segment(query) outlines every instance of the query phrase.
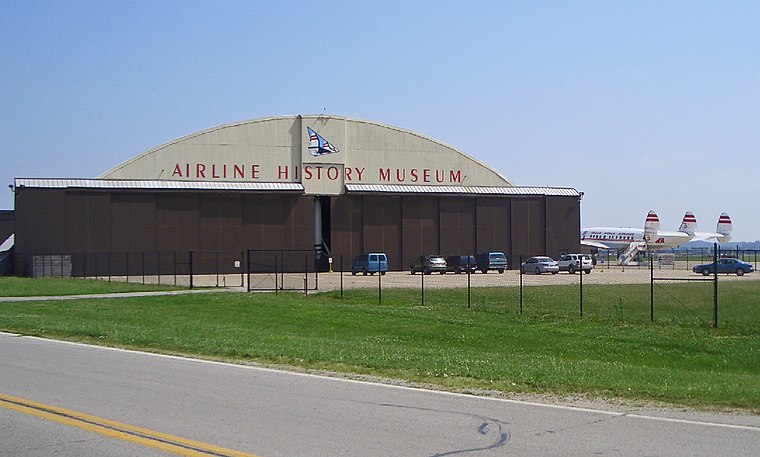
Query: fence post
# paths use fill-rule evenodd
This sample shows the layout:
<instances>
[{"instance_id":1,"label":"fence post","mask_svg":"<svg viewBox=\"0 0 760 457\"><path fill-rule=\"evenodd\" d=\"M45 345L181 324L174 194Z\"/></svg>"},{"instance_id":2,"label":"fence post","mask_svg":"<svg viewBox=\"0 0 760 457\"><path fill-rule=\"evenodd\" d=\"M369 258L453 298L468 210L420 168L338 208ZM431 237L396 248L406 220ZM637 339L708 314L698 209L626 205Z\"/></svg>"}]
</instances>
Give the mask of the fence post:
<instances>
[{"instance_id":1,"label":"fence post","mask_svg":"<svg viewBox=\"0 0 760 457\"><path fill-rule=\"evenodd\" d=\"M581 319L583 316L583 279L584 269L582 268L583 262L581 259L581 267L579 270L579 292L580 314Z\"/></svg>"},{"instance_id":2,"label":"fence post","mask_svg":"<svg viewBox=\"0 0 760 457\"><path fill-rule=\"evenodd\" d=\"M471 270L470 257L468 254L467 271L467 308L471 310Z\"/></svg>"},{"instance_id":3,"label":"fence post","mask_svg":"<svg viewBox=\"0 0 760 457\"><path fill-rule=\"evenodd\" d=\"M246 255L246 268L245 268L247 279L247 292L251 292L251 277L250 266L251 248L247 248Z\"/></svg>"},{"instance_id":4,"label":"fence post","mask_svg":"<svg viewBox=\"0 0 760 457\"><path fill-rule=\"evenodd\" d=\"M178 285L177 284L177 252L176 249L173 253L174 264L173 268L174 282L174 286Z\"/></svg>"},{"instance_id":5,"label":"fence post","mask_svg":"<svg viewBox=\"0 0 760 457\"><path fill-rule=\"evenodd\" d=\"M718 251L718 244L714 242L714 253L713 257L714 271L714 279L713 316L713 328L717 328L718 326L718 262L717 264L719 256Z\"/></svg>"},{"instance_id":6,"label":"fence post","mask_svg":"<svg viewBox=\"0 0 760 457\"><path fill-rule=\"evenodd\" d=\"M308 254L304 254L304 295L308 296Z\"/></svg>"},{"instance_id":7,"label":"fence post","mask_svg":"<svg viewBox=\"0 0 760 457\"><path fill-rule=\"evenodd\" d=\"M522 257L520 254L519 261L520 265L519 274L519 295L520 315L524 314L523 313L523 274L522 261Z\"/></svg>"},{"instance_id":8,"label":"fence post","mask_svg":"<svg viewBox=\"0 0 760 457\"><path fill-rule=\"evenodd\" d=\"M425 272L424 261L424 257L423 257L421 277L421 305L424 306L424 282Z\"/></svg>"},{"instance_id":9,"label":"fence post","mask_svg":"<svg viewBox=\"0 0 760 457\"><path fill-rule=\"evenodd\" d=\"M378 305L382 304L381 303L382 288L381 283L382 275L380 271L378 271Z\"/></svg>"},{"instance_id":10,"label":"fence post","mask_svg":"<svg viewBox=\"0 0 760 457\"><path fill-rule=\"evenodd\" d=\"M650 256L650 322L654 322L654 279L653 270L654 272L653 265L653 256Z\"/></svg>"},{"instance_id":11,"label":"fence post","mask_svg":"<svg viewBox=\"0 0 760 457\"><path fill-rule=\"evenodd\" d=\"M242 267L242 262L245 257L243 251L240 251L240 256L239 258L241 263L240 267L241 277L241 282L240 286L241 288L245 285L245 281L244 272L245 271Z\"/></svg>"},{"instance_id":12,"label":"fence post","mask_svg":"<svg viewBox=\"0 0 760 457\"><path fill-rule=\"evenodd\" d=\"M193 252L191 249L189 252L189 286L191 290L193 287Z\"/></svg>"},{"instance_id":13,"label":"fence post","mask_svg":"<svg viewBox=\"0 0 760 457\"><path fill-rule=\"evenodd\" d=\"M343 261L343 254L341 254L340 259L340 295L341 301L343 298L343 272L344 268Z\"/></svg>"}]
</instances>

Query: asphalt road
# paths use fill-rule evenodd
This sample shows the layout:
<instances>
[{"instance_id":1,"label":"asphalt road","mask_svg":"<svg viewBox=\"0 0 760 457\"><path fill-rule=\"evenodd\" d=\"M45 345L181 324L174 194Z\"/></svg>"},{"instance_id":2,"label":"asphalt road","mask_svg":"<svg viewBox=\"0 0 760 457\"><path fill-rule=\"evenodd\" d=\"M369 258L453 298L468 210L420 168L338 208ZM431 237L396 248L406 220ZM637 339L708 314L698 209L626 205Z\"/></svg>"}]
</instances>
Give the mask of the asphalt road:
<instances>
[{"instance_id":1,"label":"asphalt road","mask_svg":"<svg viewBox=\"0 0 760 457\"><path fill-rule=\"evenodd\" d=\"M205 445L214 451L171 451L184 455L235 455L232 450L263 457L324 456L728 456L756 456L760 447L760 416L665 410L583 408L479 397L258 368L87 346L0 333L0 456L168 456L161 447L137 443L136 431L167 442L189 440L200 449ZM105 423L110 431L126 429L129 434L110 436L93 429Z\"/></svg>"}]
</instances>

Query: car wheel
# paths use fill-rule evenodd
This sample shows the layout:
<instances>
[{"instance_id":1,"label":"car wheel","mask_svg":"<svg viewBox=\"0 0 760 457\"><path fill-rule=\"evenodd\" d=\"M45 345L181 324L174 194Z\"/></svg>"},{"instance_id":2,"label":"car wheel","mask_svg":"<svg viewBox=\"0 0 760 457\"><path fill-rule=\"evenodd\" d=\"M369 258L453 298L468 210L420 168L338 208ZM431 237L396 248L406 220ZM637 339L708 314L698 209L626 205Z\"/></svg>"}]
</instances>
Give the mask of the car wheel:
<instances>
[{"instance_id":1,"label":"car wheel","mask_svg":"<svg viewBox=\"0 0 760 457\"><path fill-rule=\"evenodd\" d=\"M411 273L412 275L416 274L416 269L413 267L411 267Z\"/></svg>"},{"instance_id":2,"label":"car wheel","mask_svg":"<svg viewBox=\"0 0 760 457\"><path fill-rule=\"evenodd\" d=\"M424 267L422 272L424 275L428 275L432 272L426 267Z\"/></svg>"},{"instance_id":3,"label":"car wheel","mask_svg":"<svg viewBox=\"0 0 760 457\"><path fill-rule=\"evenodd\" d=\"M499 269L498 272L499 274L503 274L504 273L504 269Z\"/></svg>"},{"instance_id":4,"label":"car wheel","mask_svg":"<svg viewBox=\"0 0 760 457\"><path fill-rule=\"evenodd\" d=\"M355 276L357 273L356 271L352 270L351 274Z\"/></svg>"},{"instance_id":5,"label":"car wheel","mask_svg":"<svg viewBox=\"0 0 760 457\"><path fill-rule=\"evenodd\" d=\"M551 275L555 275L559 272L555 271L550 272L553 274Z\"/></svg>"},{"instance_id":6,"label":"car wheel","mask_svg":"<svg viewBox=\"0 0 760 457\"><path fill-rule=\"evenodd\" d=\"M568 268L568 273L570 274L574 274L575 272L575 267L572 265L571 264Z\"/></svg>"},{"instance_id":7,"label":"car wheel","mask_svg":"<svg viewBox=\"0 0 760 457\"><path fill-rule=\"evenodd\" d=\"M744 269L740 268L739 267L736 271L736 275L739 276L743 276L745 272Z\"/></svg>"},{"instance_id":8,"label":"car wheel","mask_svg":"<svg viewBox=\"0 0 760 457\"><path fill-rule=\"evenodd\" d=\"M708 268L704 268L702 271L703 276L706 276L710 275L710 269Z\"/></svg>"},{"instance_id":9,"label":"car wheel","mask_svg":"<svg viewBox=\"0 0 760 457\"><path fill-rule=\"evenodd\" d=\"M488 270L486 269L481 269L481 271L483 274L487 274Z\"/></svg>"},{"instance_id":10,"label":"car wheel","mask_svg":"<svg viewBox=\"0 0 760 457\"><path fill-rule=\"evenodd\" d=\"M362 272L364 276L365 274L365 277L368 273L368 271L365 267Z\"/></svg>"},{"instance_id":11,"label":"car wheel","mask_svg":"<svg viewBox=\"0 0 760 457\"><path fill-rule=\"evenodd\" d=\"M380 274L382 276L383 276L387 273L385 271L381 271Z\"/></svg>"},{"instance_id":12,"label":"car wheel","mask_svg":"<svg viewBox=\"0 0 760 457\"><path fill-rule=\"evenodd\" d=\"M585 269L585 274L587 274L587 275L591 273L592 270L590 269L586 270Z\"/></svg>"},{"instance_id":13,"label":"car wheel","mask_svg":"<svg viewBox=\"0 0 760 457\"><path fill-rule=\"evenodd\" d=\"M443 271L438 272L442 275L446 273L445 269L444 271Z\"/></svg>"},{"instance_id":14,"label":"car wheel","mask_svg":"<svg viewBox=\"0 0 760 457\"><path fill-rule=\"evenodd\" d=\"M540 268L538 267L536 267L535 272L536 274L540 274L542 273Z\"/></svg>"},{"instance_id":15,"label":"car wheel","mask_svg":"<svg viewBox=\"0 0 760 457\"><path fill-rule=\"evenodd\" d=\"M461 269L458 267L457 267L454 272L456 273L454 274L461 274Z\"/></svg>"}]
</instances>

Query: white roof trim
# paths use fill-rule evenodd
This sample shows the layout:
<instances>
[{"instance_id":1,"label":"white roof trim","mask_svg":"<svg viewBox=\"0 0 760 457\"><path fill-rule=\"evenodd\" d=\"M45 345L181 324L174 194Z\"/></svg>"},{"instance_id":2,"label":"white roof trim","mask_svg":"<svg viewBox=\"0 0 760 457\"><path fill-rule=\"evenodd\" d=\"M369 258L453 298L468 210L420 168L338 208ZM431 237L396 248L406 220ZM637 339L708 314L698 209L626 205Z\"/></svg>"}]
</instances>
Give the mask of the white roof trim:
<instances>
[{"instance_id":1,"label":"white roof trim","mask_svg":"<svg viewBox=\"0 0 760 457\"><path fill-rule=\"evenodd\" d=\"M425 186L403 185L354 184L348 183L345 185L348 192L387 193L410 194L453 194L470 195L474 194L481 195L534 195L557 196L565 196L580 197L581 194L576 190L572 188L534 187L492 187L470 186Z\"/></svg>"},{"instance_id":2,"label":"white roof trim","mask_svg":"<svg viewBox=\"0 0 760 457\"><path fill-rule=\"evenodd\" d=\"M108 189L135 189L158 190L221 190L244 191L305 191L302 183L284 182L280 183L262 182L243 182L199 181L157 180L119 180L97 179L33 179L19 178L14 180L17 188L27 187L48 188L85 188Z\"/></svg>"}]
</instances>

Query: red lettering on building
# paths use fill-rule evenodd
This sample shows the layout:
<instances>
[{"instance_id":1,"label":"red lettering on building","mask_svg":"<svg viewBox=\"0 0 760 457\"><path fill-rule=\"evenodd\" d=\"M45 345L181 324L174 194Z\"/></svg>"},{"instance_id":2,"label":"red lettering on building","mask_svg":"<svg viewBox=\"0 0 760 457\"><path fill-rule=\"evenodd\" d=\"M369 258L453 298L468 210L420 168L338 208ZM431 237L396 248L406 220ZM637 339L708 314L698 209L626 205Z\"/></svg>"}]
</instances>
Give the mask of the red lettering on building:
<instances>
[{"instance_id":1,"label":"red lettering on building","mask_svg":"<svg viewBox=\"0 0 760 457\"><path fill-rule=\"evenodd\" d=\"M390 181L391 177L391 174L390 169L381 169L383 168L379 169L379 181Z\"/></svg>"},{"instance_id":2,"label":"red lettering on building","mask_svg":"<svg viewBox=\"0 0 760 457\"><path fill-rule=\"evenodd\" d=\"M340 174L338 168L334 166L330 166L327 171L327 175L328 179L332 181L337 180Z\"/></svg>"},{"instance_id":3,"label":"red lettering on building","mask_svg":"<svg viewBox=\"0 0 760 457\"><path fill-rule=\"evenodd\" d=\"M205 164L196 164L196 177L199 178L205 178L205 174L206 166Z\"/></svg>"},{"instance_id":4,"label":"red lettering on building","mask_svg":"<svg viewBox=\"0 0 760 457\"><path fill-rule=\"evenodd\" d=\"M452 183L461 183L461 170L450 170L450 177L449 181Z\"/></svg>"}]
</instances>

